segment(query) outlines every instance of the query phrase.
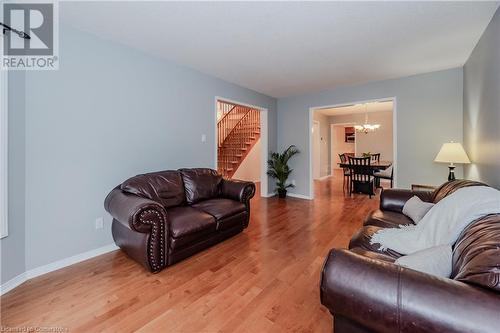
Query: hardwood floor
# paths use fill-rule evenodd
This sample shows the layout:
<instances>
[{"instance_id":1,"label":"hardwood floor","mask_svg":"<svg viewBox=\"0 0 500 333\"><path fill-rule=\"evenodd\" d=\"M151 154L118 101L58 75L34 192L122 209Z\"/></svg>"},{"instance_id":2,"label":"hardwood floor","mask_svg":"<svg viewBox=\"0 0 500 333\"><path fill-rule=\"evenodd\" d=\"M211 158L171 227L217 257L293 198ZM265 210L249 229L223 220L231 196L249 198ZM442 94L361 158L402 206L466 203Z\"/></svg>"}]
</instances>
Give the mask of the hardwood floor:
<instances>
[{"instance_id":1,"label":"hardwood floor","mask_svg":"<svg viewBox=\"0 0 500 333\"><path fill-rule=\"evenodd\" d=\"M351 236L360 226L365 215L378 206L378 196L371 199L364 195L345 197L342 192L342 175L316 182L316 199L312 201L290 198L284 200L276 198L263 199L256 196L252 201L252 213L249 228L237 236L164 270L152 275L118 250L31 280L3 296L1 300L1 324L10 327L33 326L59 327L71 332L253 332L331 332L332 318L328 311L321 306L319 298L319 279L323 260L332 247L346 247Z\"/></svg>"}]
</instances>

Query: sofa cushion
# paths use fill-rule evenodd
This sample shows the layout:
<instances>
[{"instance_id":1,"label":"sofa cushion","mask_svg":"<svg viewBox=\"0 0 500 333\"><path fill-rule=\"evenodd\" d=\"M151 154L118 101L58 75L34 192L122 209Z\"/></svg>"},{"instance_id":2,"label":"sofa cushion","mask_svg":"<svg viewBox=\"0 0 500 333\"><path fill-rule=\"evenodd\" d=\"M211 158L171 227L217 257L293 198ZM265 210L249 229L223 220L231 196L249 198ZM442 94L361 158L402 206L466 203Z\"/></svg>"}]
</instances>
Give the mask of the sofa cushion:
<instances>
[{"instance_id":1,"label":"sofa cushion","mask_svg":"<svg viewBox=\"0 0 500 333\"><path fill-rule=\"evenodd\" d=\"M215 233L216 229L216 222L214 217L209 214L188 206L169 208L167 211L167 215L169 222L169 229L170 235L173 239L171 242L171 248L177 248L183 246L199 239L211 233Z\"/></svg>"},{"instance_id":2,"label":"sofa cushion","mask_svg":"<svg viewBox=\"0 0 500 333\"><path fill-rule=\"evenodd\" d=\"M428 202L432 202L433 192L431 191L417 191L402 189L394 189L383 189L380 195L380 209L384 211L391 211L401 213L405 203L412 197L415 196L419 197L423 201Z\"/></svg>"},{"instance_id":3,"label":"sofa cushion","mask_svg":"<svg viewBox=\"0 0 500 333\"><path fill-rule=\"evenodd\" d=\"M458 179L458 180L449 181L443 184L433 192L432 202L436 203L445 197L451 194L457 190L461 188L472 186L487 186L486 184L479 182L475 181Z\"/></svg>"},{"instance_id":4,"label":"sofa cushion","mask_svg":"<svg viewBox=\"0 0 500 333\"><path fill-rule=\"evenodd\" d=\"M375 226L365 226L360 229L354 234L349 243L349 249L358 248L368 251L373 252L379 253L396 259L402 256L401 254L397 252L387 248L382 250L380 248L380 244L376 243L372 245L370 242L372 235L383 228Z\"/></svg>"},{"instance_id":5,"label":"sofa cushion","mask_svg":"<svg viewBox=\"0 0 500 333\"><path fill-rule=\"evenodd\" d=\"M228 216L223 218L219 220L217 220L217 230L225 230L230 229L236 226L239 226L244 227L246 222L248 218L247 212L245 210L234 215Z\"/></svg>"},{"instance_id":6,"label":"sofa cushion","mask_svg":"<svg viewBox=\"0 0 500 333\"><path fill-rule=\"evenodd\" d=\"M194 169L180 169L182 177L184 183L184 187L188 204L193 204L203 200L215 198L219 196L220 186L223 177L214 170L206 168L196 168Z\"/></svg>"},{"instance_id":7,"label":"sofa cushion","mask_svg":"<svg viewBox=\"0 0 500 333\"><path fill-rule=\"evenodd\" d=\"M455 244L453 251L453 268L451 277L459 281L476 284L485 287L500 291L500 214L492 214L479 219L468 226L462 233Z\"/></svg>"},{"instance_id":8,"label":"sofa cushion","mask_svg":"<svg viewBox=\"0 0 500 333\"><path fill-rule=\"evenodd\" d=\"M183 184L180 172L176 171L162 171L151 173L138 175L129 179L122 183L121 188L123 191L147 198L157 202L167 208L180 205L184 203L185 199L184 185Z\"/></svg>"},{"instance_id":9,"label":"sofa cushion","mask_svg":"<svg viewBox=\"0 0 500 333\"><path fill-rule=\"evenodd\" d=\"M195 204L191 206L209 214L213 216L218 220L222 219L226 217L231 216L246 210L245 204L230 199L219 198L215 199L211 199L202 201Z\"/></svg>"},{"instance_id":10,"label":"sofa cushion","mask_svg":"<svg viewBox=\"0 0 500 333\"><path fill-rule=\"evenodd\" d=\"M393 257L385 254L384 254L363 249L359 247L355 247L350 249L350 251L368 258L380 260L392 263L397 259Z\"/></svg>"},{"instance_id":11,"label":"sofa cushion","mask_svg":"<svg viewBox=\"0 0 500 333\"><path fill-rule=\"evenodd\" d=\"M383 211L378 209L371 212L366 218L364 222L364 226L375 226L385 228L393 228L398 227L402 225L414 224L414 222L408 217L403 214L391 211Z\"/></svg>"}]
</instances>

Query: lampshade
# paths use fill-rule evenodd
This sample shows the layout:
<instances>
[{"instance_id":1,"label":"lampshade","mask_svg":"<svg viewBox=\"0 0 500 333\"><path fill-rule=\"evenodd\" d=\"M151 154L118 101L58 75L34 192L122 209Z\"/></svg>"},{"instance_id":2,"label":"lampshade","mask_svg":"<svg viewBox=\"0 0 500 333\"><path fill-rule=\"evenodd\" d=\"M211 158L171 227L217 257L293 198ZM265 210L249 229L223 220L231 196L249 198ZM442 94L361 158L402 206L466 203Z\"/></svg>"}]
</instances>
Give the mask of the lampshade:
<instances>
[{"instance_id":1,"label":"lampshade","mask_svg":"<svg viewBox=\"0 0 500 333\"><path fill-rule=\"evenodd\" d=\"M466 164L471 163L463 147L460 143L451 142L449 143L444 143L441 148L434 160L435 162L454 163L462 163Z\"/></svg>"}]
</instances>

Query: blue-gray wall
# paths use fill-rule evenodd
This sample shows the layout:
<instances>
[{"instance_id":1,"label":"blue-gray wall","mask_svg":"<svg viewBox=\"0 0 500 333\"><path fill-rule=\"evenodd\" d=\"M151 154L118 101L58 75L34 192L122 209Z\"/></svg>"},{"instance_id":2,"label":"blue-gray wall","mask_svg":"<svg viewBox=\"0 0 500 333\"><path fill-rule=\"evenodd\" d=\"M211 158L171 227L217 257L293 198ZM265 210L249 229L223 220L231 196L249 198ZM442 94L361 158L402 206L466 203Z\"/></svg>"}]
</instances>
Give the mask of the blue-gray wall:
<instances>
[{"instance_id":1,"label":"blue-gray wall","mask_svg":"<svg viewBox=\"0 0 500 333\"><path fill-rule=\"evenodd\" d=\"M295 143L303 152L292 161L297 188L292 191L309 196L308 112L310 107L347 103L389 97L397 98L397 179L399 187L407 187L412 183L439 184L447 178L446 165L435 164L433 160L442 143L451 140L462 141L464 120L467 140L470 132L467 122L473 110L490 110L480 116L490 119L481 125L483 129L498 120L498 12L481 41L485 46L478 46L466 66L466 98L463 94L462 68L348 87L312 94L275 99L145 54L127 47L78 31L63 24L60 28L60 70L52 72L37 71L11 74L9 82L9 236L1 240L2 258L2 283L27 270L112 243L108 217L104 230L95 230L94 219L106 215L102 207L103 198L111 188L129 176L142 172L182 167L214 165L214 97L219 96L269 108L269 150L275 150ZM485 131L498 145L498 131ZM477 83L484 87L479 93L473 88ZM206 144L200 141L202 133L208 135ZM466 116L462 111L463 98L467 105ZM462 176L462 168L457 168L457 177ZM489 141L478 143L483 149ZM493 68L497 75L487 73ZM498 174L497 163L493 173Z\"/></svg>"},{"instance_id":2,"label":"blue-gray wall","mask_svg":"<svg viewBox=\"0 0 500 333\"><path fill-rule=\"evenodd\" d=\"M8 80L8 127L9 129L8 136L8 230L9 236L0 240L1 254L1 282L2 284L25 271L25 79L24 72L15 71L9 73Z\"/></svg>"},{"instance_id":3,"label":"blue-gray wall","mask_svg":"<svg viewBox=\"0 0 500 333\"><path fill-rule=\"evenodd\" d=\"M95 230L95 219L100 216L107 216L103 208L103 201L106 195L115 185L136 174L150 171L188 167L213 167L215 163L215 96L220 96L269 109L269 149L276 150L276 103L275 99L154 57L115 43L106 41L63 24L60 28L60 69L56 71L32 71L26 73L26 119L25 123L26 145L26 217L26 266L27 270L112 243L109 216L105 220L105 230ZM201 143L202 133L207 135L207 142Z\"/></svg>"},{"instance_id":4,"label":"blue-gray wall","mask_svg":"<svg viewBox=\"0 0 500 333\"><path fill-rule=\"evenodd\" d=\"M483 181L500 189L500 9L498 9L464 67L464 136L465 148L468 153L472 163L465 168L465 173L467 178Z\"/></svg>"},{"instance_id":5,"label":"blue-gray wall","mask_svg":"<svg viewBox=\"0 0 500 333\"><path fill-rule=\"evenodd\" d=\"M396 173L398 187L409 187L412 183L425 184L440 184L447 179L447 166L432 162L443 143L452 140L461 142L463 134L462 85L462 68L448 70L396 79L375 82L312 94L282 98L278 100L278 148L283 148L293 143L303 152L291 161L294 171L291 178L296 180L296 188L291 191L297 194L309 196L311 192L309 181L309 131L308 118L309 108L391 97L396 97L397 122L395 128L397 132L397 148ZM462 168L458 167L456 171L457 177L462 177Z\"/></svg>"}]
</instances>

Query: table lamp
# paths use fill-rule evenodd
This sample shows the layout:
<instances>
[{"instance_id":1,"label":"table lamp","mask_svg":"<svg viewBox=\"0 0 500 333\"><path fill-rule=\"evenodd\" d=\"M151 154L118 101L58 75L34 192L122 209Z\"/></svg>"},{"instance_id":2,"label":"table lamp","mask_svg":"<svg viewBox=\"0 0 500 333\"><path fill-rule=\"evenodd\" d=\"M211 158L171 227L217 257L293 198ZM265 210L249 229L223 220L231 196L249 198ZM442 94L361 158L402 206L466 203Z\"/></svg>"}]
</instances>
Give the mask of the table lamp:
<instances>
[{"instance_id":1,"label":"table lamp","mask_svg":"<svg viewBox=\"0 0 500 333\"><path fill-rule=\"evenodd\" d=\"M454 163L466 164L470 163L470 161L462 145L462 144L451 141L451 142L443 144L434 161L442 163L449 163L449 170L448 181L455 180L454 170L455 166Z\"/></svg>"}]
</instances>

